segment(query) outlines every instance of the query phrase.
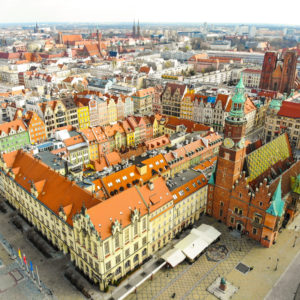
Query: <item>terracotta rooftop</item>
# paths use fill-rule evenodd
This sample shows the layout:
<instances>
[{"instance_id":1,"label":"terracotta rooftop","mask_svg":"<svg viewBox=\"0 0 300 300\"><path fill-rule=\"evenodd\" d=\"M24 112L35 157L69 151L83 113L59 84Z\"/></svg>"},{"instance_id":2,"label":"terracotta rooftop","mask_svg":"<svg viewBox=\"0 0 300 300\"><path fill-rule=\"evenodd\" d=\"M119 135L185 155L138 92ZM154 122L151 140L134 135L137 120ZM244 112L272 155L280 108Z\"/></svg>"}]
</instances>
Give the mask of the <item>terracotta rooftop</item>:
<instances>
[{"instance_id":1,"label":"terracotta rooftop","mask_svg":"<svg viewBox=\"0 0 300 300\"><path fill-rule=\"evenodd\" d=\"M89 208L99 203L101 201L95 198L88 192L84 190L64 177L57 173L39 160L34 158L33 156L20 150L3 155L3 158L8 168L11 168L15 176L15 181L25 189L30 192L32 183L39 191L38 200L51 209L54 213L58 215L60 207L68 207L69 214L67 216L67 222L71 225L73 224L72 219L73 215L80 211L84 202L85 207Z\"/></svg>"},{"instance_id":2,"label":"terracotta rooftop","mask_svg":"<svg viewBox=\"0 0 300 300\"><path fill-rule=\"evenodd\" d=\"M282 105L278 113L276 113L280 116L282 116L292 118L300 118L300 103L292 102L288 101L284 101L283 100Z\"/></svg>"}]
</instances>

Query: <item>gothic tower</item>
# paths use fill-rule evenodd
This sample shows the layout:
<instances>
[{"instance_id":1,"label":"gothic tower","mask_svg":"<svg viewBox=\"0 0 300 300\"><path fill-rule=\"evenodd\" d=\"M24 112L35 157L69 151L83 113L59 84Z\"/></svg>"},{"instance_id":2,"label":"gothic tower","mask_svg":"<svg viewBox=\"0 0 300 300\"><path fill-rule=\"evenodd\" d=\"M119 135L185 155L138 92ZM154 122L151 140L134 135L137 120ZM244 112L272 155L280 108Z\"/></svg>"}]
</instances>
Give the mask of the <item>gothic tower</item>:
<instances>
[{"instance_id":1,"label":"gothic tower","mask_svg":"<svg viewBox=\"0 0 300 300\"><path fill-rule=\"evenodd\" d=\"M132 37L135 38L136 36L136 30L135 21L134 19L132 30Z\"/></svg>"},{"instance_id":2,"label":"gothic tower","mask_svg":"<svg viewBox=\"0 0 300 300\"><path fill-rule=\"evenodd\" d=\"M297 71L296 72L297 60L297 55L295 51L287 51L284 55L283 61L282 74L279 90L280 93L290 93L291 89L295 89L295 83Z\"/></svg>"},{"instance_id":3,"label":"gothic tower","mask_svg":"<svg viewBox=\"0 0 300 300\"><path fill-rule=\"evenodd\" d=\"M96 36L97 34L98 48L100 56L101 57L103 58L103 55L101 49L101 45L102 33L99 32L99 30L97 30Z\"/></svg>"},{"instance_id":4,"label":"gothic tower","mask_svg":"<svg viewBox=\"0 0 300 300\"><path fill-rule=\"evenodd\" d=\"M141 37L140 32L140 26L139 21L138 19L137 32L137 37L140 38Z\"/></svg>"},{"instance_id":5,"label":"gothic tower","mask_svg":"<svg viewBox=\"0 0 300 300\"><path fill-rule=\"evenodd\" d=\"M242 170L246 153L245 141L246 119L244 113L245 96L244 95L245 90L242 79L242 76L236 88L232 101L232 106L229 115L225 120L224 135L224 139L223 143L220 147L217 162L217 167L214 175L214 184L209 186L208 192L207 213L220 220L226 224L227 219L227 215L232 187L235 181L240 177Z\"/></svg>"},{"instance_id":6,"label":"gothic tower","mask_svg":"<svg viewBox=\"0 0 300 300\"><path fill-rule=\"evenodd\" d=\"M273 51L269 51L265 53L263 64L259 88L262 89L268 90L271 89L271 85L273 72L276 68L277 62L277 53Z\"/></svg>"}]
</instances>

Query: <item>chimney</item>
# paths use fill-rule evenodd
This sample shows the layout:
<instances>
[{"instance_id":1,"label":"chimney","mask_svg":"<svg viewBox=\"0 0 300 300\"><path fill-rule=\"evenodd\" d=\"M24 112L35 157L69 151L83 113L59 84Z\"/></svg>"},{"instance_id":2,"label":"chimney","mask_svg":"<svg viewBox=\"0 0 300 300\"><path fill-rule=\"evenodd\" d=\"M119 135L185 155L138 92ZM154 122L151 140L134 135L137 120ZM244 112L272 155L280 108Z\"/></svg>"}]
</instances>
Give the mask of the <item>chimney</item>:
<instances>
[{"instance_id":1,"label":"chimney","mask_svg":"<svg viewBox=\"0 0 300 300\"><path fill-rule=\"evenodd\" d=\"M148 187L151 191L154 190L154 184L151 180L148 184Z\"/></svg>"},{"instance_id":2,"label":"chimney","mask_svg":"<svg viewBox=\"0 0 300 300\"><path fill-rule=\"evenodd\" d=\"M69 173L68 166L68 162L66 161L64 161L65 175L66 177Z\"/></svg>"}]
</instances>

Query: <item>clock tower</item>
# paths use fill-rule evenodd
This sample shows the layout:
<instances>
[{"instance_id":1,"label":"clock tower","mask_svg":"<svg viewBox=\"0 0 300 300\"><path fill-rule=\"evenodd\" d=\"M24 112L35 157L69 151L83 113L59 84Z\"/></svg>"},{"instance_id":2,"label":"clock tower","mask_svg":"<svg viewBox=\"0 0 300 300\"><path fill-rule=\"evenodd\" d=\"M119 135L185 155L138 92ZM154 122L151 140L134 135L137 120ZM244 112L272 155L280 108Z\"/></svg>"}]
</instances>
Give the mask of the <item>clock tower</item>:
<instances>
[{"instance_id":1,"label":"clock tower","mask_svg":"<svg viewBox=\"0 0 300 300\"><path fill-rule=\"evenodd\" d=\"M208 198L213 198L212 200L208 199L208 206L207 212L216 218L226 222L227 213L232 187L235 181L238 179L241 174L246 153L245 140L246 123L247 123L244 113L245 95L245 88L241 77L239 82L235 89L234 95L232 98L232 105L231 110L228 116L225 120L224 135L224 139L223 143L220 147L217 163L217 168L215 174L214 186L209 188L210 191L214 191L212 195L208 195Z\"/></svg>"}]
</instances>

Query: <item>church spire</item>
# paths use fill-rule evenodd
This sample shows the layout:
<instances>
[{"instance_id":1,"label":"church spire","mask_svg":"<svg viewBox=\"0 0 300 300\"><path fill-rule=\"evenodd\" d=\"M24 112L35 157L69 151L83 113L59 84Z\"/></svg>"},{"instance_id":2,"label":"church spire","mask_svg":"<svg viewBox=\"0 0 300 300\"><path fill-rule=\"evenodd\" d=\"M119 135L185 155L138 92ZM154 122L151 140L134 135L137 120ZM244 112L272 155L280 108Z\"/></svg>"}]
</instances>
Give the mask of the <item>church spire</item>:
<instances>
[{"instance_id":1,"label":"church spire","mask_svg":"<svg viewBox=\"0 0 300 300\"><path fill-rule=\"evenodd\" d=\"M140 38L140 26L139 21L138 19L137 32L137 37Z\"/></svg>"},{"instance_id":2,"label":"church spire","mask_svg":"<svg viewBox=\"0 0 300 300\"><path fill-rule=\"evenodd\" d=\"M132 37L135 38L136 36L136 32L135 19L134 19L132 31Z\"/></svg>"},{"instance_id":3,"label":"church spire","mask_svg":"<svg viewBox=\"0 0 300 300\"><path fill-rule=\"evenodd\" d=\"M233 97L232 98L232 104L231 109L229 115L230 120L233 121L241 121L245 118L244 113L244 106L246 98L245 97L245 88L243 83L242 74L240 80L235 89L235 93Z\"/></svg>"}]
</instances>

